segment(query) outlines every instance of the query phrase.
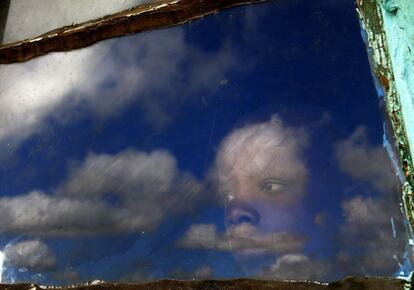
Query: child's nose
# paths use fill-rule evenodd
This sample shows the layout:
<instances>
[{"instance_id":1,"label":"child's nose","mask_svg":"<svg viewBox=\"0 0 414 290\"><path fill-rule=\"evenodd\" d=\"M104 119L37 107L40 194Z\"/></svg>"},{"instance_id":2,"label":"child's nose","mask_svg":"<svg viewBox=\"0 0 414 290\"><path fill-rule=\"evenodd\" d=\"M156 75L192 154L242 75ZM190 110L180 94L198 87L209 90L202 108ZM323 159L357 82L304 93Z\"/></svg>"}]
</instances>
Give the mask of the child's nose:
<instances>
[{"instance_id":1,"label":"child's nose","mask_svg":"<svg viewBox=\"0 0 414 290\"><path fill-rule=\"evenodd\" d=\"M239 225L241 224L256 225L260 220L260 216L259 212L246 202L233 201L228 204L226 212L226 224L229 226Z\"/></svg>"}]
</instances>

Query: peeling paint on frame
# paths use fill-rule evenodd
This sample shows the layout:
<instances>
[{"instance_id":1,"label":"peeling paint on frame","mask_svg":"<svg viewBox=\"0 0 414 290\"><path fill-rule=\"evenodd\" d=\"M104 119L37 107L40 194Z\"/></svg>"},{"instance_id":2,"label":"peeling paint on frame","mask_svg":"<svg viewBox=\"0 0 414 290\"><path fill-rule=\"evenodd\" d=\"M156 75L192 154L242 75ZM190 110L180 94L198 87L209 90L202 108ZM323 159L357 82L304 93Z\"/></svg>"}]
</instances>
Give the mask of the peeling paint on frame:
<instances>
[{"instance_id":1,"label":"peeling paint on frame","mask_svg":"<svg viewBox=\"0 0 414 290\"><path fill-rule=\"evenodd\" d=\"M363 28L366 32L370 55L373 67L373 71L383 88L384 98L387 114L393 130L396 146L400 159L400 165L402 169L404 177L402 191L403 208L409 222L411 234L414 227L414 199L413 195L414 179L414 172L413 161L410 149L409 139L410 135L407 132L407 122L411 119L403 116L402 93L408 92L402 92L396 84L396 71L393 67L394 53L390 54L389 41L387 38L387 32L385 28L386 17L394 15L401 6L397 1L387 0L383 1L377 0L357 0L357 9L361 22ZM384 11L392 15L384 15ZM410 249L410 255L413 249Z\"/></svg>"}]
</instances>

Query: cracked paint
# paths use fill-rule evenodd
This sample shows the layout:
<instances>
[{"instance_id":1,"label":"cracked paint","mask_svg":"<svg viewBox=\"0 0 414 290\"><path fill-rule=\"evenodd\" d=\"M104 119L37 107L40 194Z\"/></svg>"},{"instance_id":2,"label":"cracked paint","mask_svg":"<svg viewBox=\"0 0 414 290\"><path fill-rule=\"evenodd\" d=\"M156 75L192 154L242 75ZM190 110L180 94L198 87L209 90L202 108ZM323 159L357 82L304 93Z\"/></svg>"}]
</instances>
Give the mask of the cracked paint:
<instances>
[{"instance_id":1,"label":"cracked paint","mask_svg":"<svg viewBox=\"0 0 414 290\"><path fill-rule=\"evenodd\" d=\"M414 177L414 170L412 158L414 151L414 57L411 52L414 41L414 28L412 24L414 19L414 2L409 0L357 0L358 10L362 25L367 34L367 38L374 72L384 89L384 97L387 112L393 131L400 160L400 164L405 178L402 189L403 208L411 226L411 233L414 226L414 199L413 195Z\"/></svg>"}]
</instances>

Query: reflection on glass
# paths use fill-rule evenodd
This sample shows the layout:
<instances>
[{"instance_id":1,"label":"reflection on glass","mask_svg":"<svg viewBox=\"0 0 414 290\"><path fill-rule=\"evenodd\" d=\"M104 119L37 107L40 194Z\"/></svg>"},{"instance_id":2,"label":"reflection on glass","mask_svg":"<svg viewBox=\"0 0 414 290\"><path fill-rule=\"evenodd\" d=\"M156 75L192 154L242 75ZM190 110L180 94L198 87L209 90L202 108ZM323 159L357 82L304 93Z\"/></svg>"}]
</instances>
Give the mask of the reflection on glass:
<instances>
[{"instance_id":1,"label":"reflection on glass","mask_svg":"<svg viewBox=\"0 0 414 290\"><path fill-rule=\"evenodd\" d=\"M275 117L270 121L259 124L252 124L231 133L223 142L219 150L217 158L217 171L220 190L227 200L226 214L225 219L231 249L242 259L256 257L263 254L268 255L272 253L288 254L302 252L305 240L298 232L298 227L303 221L303 205L304 188L308 175L308 171L304 163L302 150L308 141L304 132L290 130L284 127L283 123ZM255 258L250 266L256 267L260 265ZM297 254L294 258L303 259L302 254ZM289 259L294 257L286 255L281 258Z\"/></svg>"},{"instance_id":2,"label":"reflection on glass","mask_svg":"<svg viewBox=\"0 0 414 290\"><path fill-rule=\"evenodd\" d=\"M400 174L383 146L384 127L381 110L352 3L348 1L290 1L274 2L230 10L184 26L106 41L85 49L64 53L54 53L28 62L0 67L0 249L1 280L5 282L29 281L46 284L71 284L95 279L132 282L165 278L191 279L248 277L270 279L307 279L329 281L350 275L377 276L406 275L411 268L407 234L399 200Z\"/></svg>"}]
</instances>

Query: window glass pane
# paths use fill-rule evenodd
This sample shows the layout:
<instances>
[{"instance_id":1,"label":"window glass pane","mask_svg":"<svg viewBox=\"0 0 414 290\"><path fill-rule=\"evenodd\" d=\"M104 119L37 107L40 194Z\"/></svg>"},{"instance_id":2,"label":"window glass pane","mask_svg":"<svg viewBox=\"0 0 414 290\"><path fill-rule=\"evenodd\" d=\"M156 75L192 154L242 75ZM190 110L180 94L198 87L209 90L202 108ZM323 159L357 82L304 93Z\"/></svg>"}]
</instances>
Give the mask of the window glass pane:
<instances>
[{"instance_id":1,"label":"window glass pane","mask_svg":"<svg viewBox=\"0 0 414 290\"><path fill-rule=\"evenodd\" d=\"M27 62L0 66L0 244L3 282L29 281L48 284L67 284L96 279L131 282L163 278L189 279L250 277L268 279L306 279L330 281L350 275L371 276L402 275L411 268L405 246L408 238L401 210L399 170L383 146L384 132L383 108L374 85L353 1L278 1L232 9L183 26L105 41L85 49L62 53L53 53Z\"/></svg>"}]
</instances>

